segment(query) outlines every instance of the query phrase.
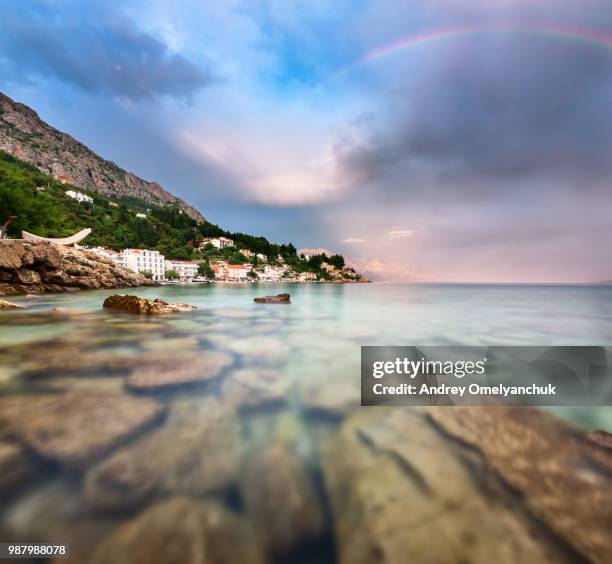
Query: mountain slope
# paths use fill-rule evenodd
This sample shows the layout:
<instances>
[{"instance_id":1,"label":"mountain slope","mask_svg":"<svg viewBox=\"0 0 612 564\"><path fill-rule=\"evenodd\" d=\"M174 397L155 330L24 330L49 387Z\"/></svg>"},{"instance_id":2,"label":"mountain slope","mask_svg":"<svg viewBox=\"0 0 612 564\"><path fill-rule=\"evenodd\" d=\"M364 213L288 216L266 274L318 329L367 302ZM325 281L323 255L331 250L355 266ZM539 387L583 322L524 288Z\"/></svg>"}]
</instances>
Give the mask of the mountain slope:
<instances>
[{"instance_id":1,"label":"mountain slope","mask_svg":"<svg viewBox=\"0 0 612 564\"><path fill-rule=\"evenodd\" d=\"M59 181L108 196L125 196L137 198L158 206L175 206L181 209L196 221L204 221L203 216L195 209L179 198L168 192L157 183L148 182L122 169L112 162L105 160L69 135L59 131L45 123L34 110L23 104L17 103L0 91L0 149L30 164Z\"/></svg>"}]
</instances>

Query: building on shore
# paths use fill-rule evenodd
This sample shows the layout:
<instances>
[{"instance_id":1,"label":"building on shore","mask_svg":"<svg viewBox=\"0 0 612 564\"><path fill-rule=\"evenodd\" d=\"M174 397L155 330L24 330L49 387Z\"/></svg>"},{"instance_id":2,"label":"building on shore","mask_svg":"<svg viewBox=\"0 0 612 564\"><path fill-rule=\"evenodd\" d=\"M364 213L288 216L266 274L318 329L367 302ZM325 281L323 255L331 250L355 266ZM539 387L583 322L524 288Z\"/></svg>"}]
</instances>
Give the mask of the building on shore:
<instances>
[{"instance_id":1,"label":"building on shore","mask_svg":"<svg viewBox=\"0 0 612 564\"><path fill-rule=\"evenodd\" d=\"M317 281L317 277L316 273L312 272L303 272L298 275L298 280L301 282L310 282Z\"/></svg>"},{"instance_id":2,"label":"building on shore","mask_svg":"<svg viewBox=\"0 0 612 564\"><path fill-rule=\"evenodd\" d=\"M226 268L227 270L227 279L230 281L244 281L248 280L248 273L252 270L251 265L245 264L234 265L228 264Z\"/></svg>"},{"instance_id":3,"label":"building on shore","mask_svg":"<svg viewBox=\"0 0 612 564\"><path fill-rule=\"evenodd\" d=\"M282 267L278 267L267 265L265 265L262 271L259 276L261 280L265 281L274 282L278 282L282 277L285 273L287 269Z\"/></svg>"},{"instance_id":4,"label":"building on shore","mask_svg":"<svg viewBox=\"0 0 612 564\"><path fill-rule=\"evenodd\" d=\"M165 277L165 257L156 250L136 249L125 249L121 251L120 265L135 272L141 273L151 273L152 280L163 280Z\"/></svg>"},{"instance_id":5,"label":"building on shore","mask_svg":"<svg viewBox=\"0 0 612 564\"><path fill-rule=\"evenodd\" d=\"M165 259L165 267L166 271L173 270L177 272L181 281L187 281L192 280L198 276L198 268L201 261L189 261L183 260Z\"/></svg>"},{"instance_id":6,"label":"building on shore","mask_svg":"<svg viewBox=\"0 0 612 564\"><path fill-rule=\"evenodd\" d=\"M243 248L238 251L243 255L248 258L252 258L254 255L254 253L247 249Z\"/></svg>"},{"instance_id":7,"label":"building on shore","mask_svg":"<svg viewBox=\"0 0 612 564\"><path fill-rule=\"evenodd\" d=\"M87 195L77 191L71 190L65 191L65 195L79 202L93 203L93 198Z\"/></svg>"},{"instance_id":8,"label":"building on shore","mask_svg":"<svg viewBox=\"0 0 612 564\"><path fill-rule=\"evenodd\" d=\"M97 246L97 247L89 249L88 250L96 254L96 255L104 257L118 265L123 266L122 262L121 253L112 249L109 249L101 246Z\"/></svg>"},{"instance_id":9,"label":"building on shore","mask_svg":"<svg viewBox=\"0 0 612 564\"><path fill-rule=\"evenodd\" d=\"M208 237L203 239L200 245L200 248L204 248L207 244L211 244L214 247L221 250L222 249L234 246L234 241L228 238L224 237Z\"/></svg>"}]
</instances>

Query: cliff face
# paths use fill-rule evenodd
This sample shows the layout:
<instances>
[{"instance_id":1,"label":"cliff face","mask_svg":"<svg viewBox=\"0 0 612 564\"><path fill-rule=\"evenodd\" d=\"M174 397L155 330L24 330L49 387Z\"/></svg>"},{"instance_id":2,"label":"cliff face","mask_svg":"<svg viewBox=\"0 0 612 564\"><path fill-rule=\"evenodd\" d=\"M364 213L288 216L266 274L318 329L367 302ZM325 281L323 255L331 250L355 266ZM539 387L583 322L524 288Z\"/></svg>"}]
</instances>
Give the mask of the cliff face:
<instances>
[{"instance_id":1,"label":"cliff face","mask_svg":"<svg viewBox=\"0 0 612 564\"><path fill-rule=\"evenodd\" d=\"M155 284L141 275L120 267L106 259L91 252L44 243L33 243L16 240L0 241L0 295L6 295L51 292L75 291L81 289L121 288Z\"/></svg>"},{"instance_id":2,"label":"cliff face","mask_svg":"<svg viewBox=\"0 0 612 564\"><path fill-rule=\"evenodd\" d=\"M198 211L179 198L171 194L158 184L146 181L102 158L66 133L60 132L43 121L34 110L25 105L16 102L0 92L0 149L30 164L60 181L109 196L126 196L135 197L156 205L175 205L200 222L204 219Z\"/></svg>"}]
</instances>

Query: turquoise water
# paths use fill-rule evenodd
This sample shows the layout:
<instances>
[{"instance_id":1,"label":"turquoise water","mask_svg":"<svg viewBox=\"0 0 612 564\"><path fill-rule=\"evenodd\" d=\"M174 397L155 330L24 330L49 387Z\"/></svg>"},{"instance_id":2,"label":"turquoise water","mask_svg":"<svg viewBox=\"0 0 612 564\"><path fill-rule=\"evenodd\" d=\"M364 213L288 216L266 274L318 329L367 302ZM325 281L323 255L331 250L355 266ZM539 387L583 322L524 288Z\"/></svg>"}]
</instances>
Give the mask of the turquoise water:
<instances>
[{"instance_id":1,"label":"turquoise water","mask_svg":"<svg viewBox=\"0 0 612 564\"><path fill-rule=\"evenodd\" d=\"M139 340L153 350L164 334L174 331L200 339L201 348L227 349L242 357L245 364L267 365L297 383L306 381L315 386L319 380L347 379L358 389L360 345L474 345L593 345L610 346L612 342L612 286L556 285L430 285L421 284L289 285L246 284L174 286L121 291L146 297L193 304L200 308L199 313L155 319L163 325L162 335L142 330L140 319L120 316L122 334L132 324L135 329L130 336L131 344ZM110 355L125 346L111 330L118 316L101 311L102 300L115 291L96 291L12 299L28 310L14 314L4 314L5 324L0 326L0 346L47 340L58 335L98 334L100 329L113 341L104 347ZM612 427L607 410L559 410L586 425ZM290 306L262 306L252 302L255 296L288 291L293 298ZM25 320L30 313L46 313L55 307L74 312L64 320L51 318L50 325L37 318L35 325L29 326Z\"/></svg>"},{"instance_id":2,"label":"turquoise water","mask_svg":"<svg viewBox=\"0 0 612 564\"><path fill-rule=\"evenodd\" d=\"M382 284L329 285L245 285L170 286L119 291L199 306L195 313L145 317L102 311L102 301L117 290L11 298L26 310L0 313L0 416L15 426L17 439L26 443L27 464L37 467L11 494L10 501L0 511L0 531L9 531L12 539L71 540L85 556L109 530L149 503L138 491L142 483L155 483L161 490L175 467L164 459L180 450L186 418L179 414L190 401L202 406L213 400L236 407L235 423L240 429L240 449L247 453L280 437L293 443L304 465L316 472L316 452L323 437L332 432L359 404L360 346L365 345L610 345L612 341L612 286L484 285L404 285ZM96 419L101 447L90 455L91 437L80 432L72 410L83 395L152 401L170 414L130 428L126 436L105 438L105 432L130 417L111 402ZM173 364L195 363L214 352L228 360L210 379L182 386L130 388L130 377L142 367L155 371L155 362L171 373ZM554 412L584 429L603 428L612 431L612 408L557 408ZM127 476L114 477L111 463L107 482L95 479L99 465L105 468L107 457L126 452L116 466L128 468ZM162 475L138 459L143 458L141 446L153 435ZM206 447L206 457L226 469L224 441L211 446L189 445L189 453ZM240 506L234 483L209 486L227 506ZM291 305L260 305L253 302L254 296L290 292ZM43 402L42 415L24 416L30 397ZM20 398L27 400L6 416L1 410ZM108 487L115 479L120 481L120 496ZM61 404L63 395L69 395L73 404ZM208 492L209 485L203 483L195 490ZM317 545L314 555L329 552ZM121 482L133 478L134 485Z\"/></svg>"}]
</instances>

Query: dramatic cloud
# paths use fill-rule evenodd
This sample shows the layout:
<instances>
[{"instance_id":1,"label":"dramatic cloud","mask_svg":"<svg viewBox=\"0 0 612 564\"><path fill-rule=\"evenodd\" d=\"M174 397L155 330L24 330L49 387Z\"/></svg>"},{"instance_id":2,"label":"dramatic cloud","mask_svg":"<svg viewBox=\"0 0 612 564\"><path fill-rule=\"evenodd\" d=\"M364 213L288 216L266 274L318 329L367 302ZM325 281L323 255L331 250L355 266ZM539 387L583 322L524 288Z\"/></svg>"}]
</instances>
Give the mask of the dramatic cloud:
<instances>
[{"instance_id":1,"label":"dramatic cloud","mask_svg":"<svg viewBox=\"0 0 612 564\"><path fill-rule=\"evenodd\" d=\"M302 247L330 247L351 257L377 278L398 280L495 281L584 281L610 279L612 168L612 14L608 0L380 0L373 2L318 0L219 0L179 2L128 0L122 4L50 0L1 1L4 13L0 26L0 82L10 95L33 106L53 124L72 133L101 154L147 178L161 181L167 188L200 207L205 215L225 227L258 233Z\"/></svg>"},{"instance_id":2,"label":"dramatic cloud","mask_svg":"<svg viewBox=\"0 0 612 564\"><path fill-rule=\"evenodd\" d=\"M0 77L5 83L16 79L60 80L92 94L106 94L134 101L165 96L188 99L199 89L211 83L213 78L210 72L200 68L179 54L171 52L168 46L156 37L138 30L136 24L108 6L95 2L85 4L73 1L59 2L38 2L34 0L19 1L19 10L3 8L3 16L0 22Z\"/></svg>"}]
</instances>

